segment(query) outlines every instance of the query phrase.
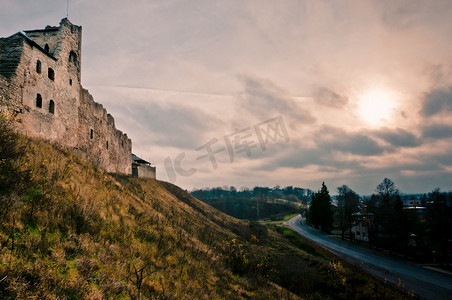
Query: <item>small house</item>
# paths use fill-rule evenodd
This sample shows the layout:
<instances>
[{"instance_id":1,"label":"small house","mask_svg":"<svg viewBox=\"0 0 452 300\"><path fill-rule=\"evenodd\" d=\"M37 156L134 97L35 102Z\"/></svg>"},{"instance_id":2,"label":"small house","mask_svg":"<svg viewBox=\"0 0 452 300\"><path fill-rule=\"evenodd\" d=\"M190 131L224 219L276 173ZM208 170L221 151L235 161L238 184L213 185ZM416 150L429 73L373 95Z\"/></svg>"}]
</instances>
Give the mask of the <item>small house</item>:
<instances>
[{"instance_id":1,"label":"small house","mask_svg":"<svg viewBox=\"0 0 452 300\"><path fill-rule=\"evenodd\" d=\"M156 169L155 167L151 165L151 163L139 157L134 154L132 154L132 176L135 177L149 178L156 179Z\"/></svg>"}]
</instances>

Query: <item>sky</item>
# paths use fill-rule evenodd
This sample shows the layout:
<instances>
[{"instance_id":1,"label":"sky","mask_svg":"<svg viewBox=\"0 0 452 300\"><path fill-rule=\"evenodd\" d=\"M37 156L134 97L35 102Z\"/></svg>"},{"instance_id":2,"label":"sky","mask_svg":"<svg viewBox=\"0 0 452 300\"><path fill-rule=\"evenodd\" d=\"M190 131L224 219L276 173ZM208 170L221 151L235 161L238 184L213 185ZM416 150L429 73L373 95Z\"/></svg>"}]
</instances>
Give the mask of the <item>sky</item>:
<instances>
[{"instance_id":1,"label":"sky","mask_svg":"<svg viewBox=\"0 0 452 300\"><path fill-rule=\"evenodd\" d=\"M243 187L289 185L319 190L323 180L333 195L337 187L345 184L360 194L372 194L385 177L390 178L402 193L425 193L438 187L445 191L452 190L452 24L452 1L384 0L329 1L325 0L245 0L235 1L199 0L137 1L101 0L69 0L69 10L66 0L0 0L0 36L5 37L20 31L58 25L68 12L70 21L82 27L82 84L115 118L117 128L127 133L133 142L133 152L156 165L158 179L172 182L186 189L223 186Z\"/></svg>"}]
</instances>

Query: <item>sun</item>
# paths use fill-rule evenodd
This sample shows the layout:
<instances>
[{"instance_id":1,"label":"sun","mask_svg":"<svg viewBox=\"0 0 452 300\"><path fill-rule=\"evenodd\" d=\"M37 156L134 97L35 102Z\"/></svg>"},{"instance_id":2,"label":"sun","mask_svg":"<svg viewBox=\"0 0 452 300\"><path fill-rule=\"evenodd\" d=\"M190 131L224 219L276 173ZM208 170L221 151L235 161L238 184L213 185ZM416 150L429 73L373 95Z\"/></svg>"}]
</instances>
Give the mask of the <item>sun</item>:
<instances>
[{"instance_id":1,"label":"sun","mask_svg":"<svg viewBox=\"0 0 452 300\"><path fill-rule=\"evenodd\" d=\"M358 112L361 118L366 122L371 125L376 126L383 125L389 121L393 112L395 105L393 97L390 93L383 90L374 90L363 94L359 99L358 108Z\"/></svg>"}]
</instances>

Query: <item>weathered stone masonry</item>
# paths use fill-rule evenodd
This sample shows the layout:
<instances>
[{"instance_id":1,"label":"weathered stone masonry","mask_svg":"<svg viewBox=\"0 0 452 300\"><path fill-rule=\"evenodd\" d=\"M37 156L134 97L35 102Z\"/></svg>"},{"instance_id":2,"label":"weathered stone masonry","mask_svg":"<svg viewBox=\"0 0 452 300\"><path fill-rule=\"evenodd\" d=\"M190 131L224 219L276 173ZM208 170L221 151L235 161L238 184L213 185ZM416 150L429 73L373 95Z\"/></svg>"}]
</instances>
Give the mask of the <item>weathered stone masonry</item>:
<instances>
[{"instance_id":1,"label":"weathered stone masonry","mask_svg":"<svg viewBox=\"0 0 452 300\"><path fill-rule=\"evenodd\" d=\"M75 149L90 160L109 172L131 174L132 158L132 143L127 135L116 129L113 117L105 110L101 104L95 102L89 92L81 86L81 52L82 28L73 24L65 17L57 27L48 26L43 29L19 32L7 38L0 38L0 108L14 110L19 117L18 129L30 136L43 138Z\"/></svg>"}]
</instances>

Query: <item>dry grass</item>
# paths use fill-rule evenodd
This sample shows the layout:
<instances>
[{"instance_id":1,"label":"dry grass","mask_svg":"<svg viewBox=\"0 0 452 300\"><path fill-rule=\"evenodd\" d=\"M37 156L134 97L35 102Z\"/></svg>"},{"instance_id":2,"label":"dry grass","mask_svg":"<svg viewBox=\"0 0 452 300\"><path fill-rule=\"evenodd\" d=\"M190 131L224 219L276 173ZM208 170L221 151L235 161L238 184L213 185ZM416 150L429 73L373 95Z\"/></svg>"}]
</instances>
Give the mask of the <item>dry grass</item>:
<instances>
[{"instance_id":1,"label":"dry grass","mask_svg":"<svg viewBox=\"0 0 452 300\"><path fill-rule=\"evenodd\" d=\"M26 140L26 152L17 159L17 176L22 176L7 189L0 190L0 298L87 299L151 299L158 298L181 299L239 299L244 298L263 299L296 298L320 299L337 298L348 299L352 284L355 299L371 299L373 295L388 295L393 298L406 297L394 289L376 281L364 279L359 283L351 277L351 271L341 265L331 265L327 259L302 251L270 226L236 220L199 201L172 184L158 181L109 174L61 147L38 140Z\"/></svg>"}]
</instances>

